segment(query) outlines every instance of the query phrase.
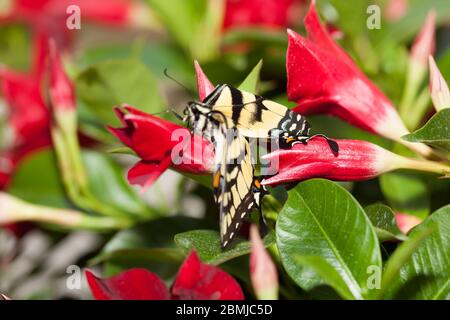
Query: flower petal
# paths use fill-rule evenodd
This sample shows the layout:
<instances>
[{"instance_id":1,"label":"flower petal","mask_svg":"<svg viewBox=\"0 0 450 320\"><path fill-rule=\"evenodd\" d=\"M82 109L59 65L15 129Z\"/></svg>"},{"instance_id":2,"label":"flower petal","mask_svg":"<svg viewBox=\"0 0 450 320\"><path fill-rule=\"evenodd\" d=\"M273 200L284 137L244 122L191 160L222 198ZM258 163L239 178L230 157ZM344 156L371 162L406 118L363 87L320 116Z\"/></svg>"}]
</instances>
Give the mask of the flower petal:
<instances>
[{"instance_id":1,"label":"flower petal","mask_svg":"<svg viewBox=\"0 0 450 320\"><path fill-rule=\"evenodd\" d=\"M32 77L28 75L15 72L6 68L2 67L0 71L1 92L8 105L9 113L9 124L13 127L15 135L19 143L23 143L42 134L49 134L48 130L49 126L49 113L45 105L40 92L40 88L38 82Z\"/></svg>"},{"instance_id":2,"label":"flower petal","mask_svg":"<svg viewBox=\"0 0 450 320\"><path fill-rule=\"evenodd\" d=\"M129 113L125 113L123 109L116 108L115 112L123 125L121 128L108 127L109 131L126 145L135 151L142 160L129 171L128 176L130 183L148 187L170 166L179 171L197 174L205 174L211 172L214 164L214 152L212 144L208 141L199 136L193 136L188 129L165 120L143 112L129 106L123 107Z\"/></svg>"},{"instance_id":3,"label":"flower petal","mask_svg":"<svg viewBox=\"0 0 450 320\"><path fill-rule=\"evenodd\" d=\"M378 134L403 144L424 156L429 156L432 152L430 148L422 144L413 144L400 139L409 132L391 102L359 69L350 58L333 40L320 23L313 4L310 11L304 20L309 36L308 40L291 30L288 30L288 45L286 66L287 70L287 88L289 100L295 101L298 105L294 110L303 114L326 113L337 116L352 124L370 132Z\"/></svg>"},{"instance_id":4,"label":"flower petal","mask_svg":"<svg viewBox=\"0 0 450 320\"><path fill-rule=\"evenodd\" d=\"M214 86L207 77L204 73L199 64L197 60L195 60L194 63L196 75L197 85L197 87L199 98L202 102L214 89Z\"/></svg>"},{"instance_id":5,"label":"flower petal","mask_svg":"<svg viewBox=\"0 0 450 320\"><path fill-rule=\"evenodd\" d=\"M312 1L308 12L304 20L305 27L308 33L308 37L311 41L319 46L323 49L328 50L338 57L341 60L359 72L351 59L337 43L333 39L322 24L320 23L318 15L316 9L316 0Z\"/></svg>"},{"instance_id":6,"label":"flower petal","mask_svg":"<svg viewBox=\"0 0 450 320\"><path fill-rule=\"evenodd\" d=\"M163 281L154 273L150 272L145 269L129 269L115 276L105 279L97 277L90 271L86 269L86 275L90 289L95 299L100 300L165 300L170 299L169 293L167 288Z\"/></svg>"},{"instance_id":7,"label":"flower petal","mask_svg":"<svg viewBox=\"0 0 450 320\"><path fill-rule=\"evenodd\" d=\"M382 173L390 170L397 159L397 155L369 142L356 140L336 140L339 146L339 154L333 153L325 139L321 137L317 137L308 141L307 145L296 144L290 149L282 149L274 151L264 156L263 159L271 161L272 169L278 171L277 174L267 179L263 180L263 184L268 185L275 185L291 183L317 177L340 181L354 181L370 179Z\"/></svg>"},{"instance_id":8,"label":"flower petal","mask_svg":"<svg viewBox=\"0 0 450 320\"><path fill-rule=\"evenodd\" d=\"M186 300L241 300L244 298L242 290L236 280L228 274L217 267L202 263L194 250L192 251L181 266L178 274L172 288L172 293L175 298Z\"/></svg>"},{"instance_id":9,"label":"flower petal","mask_svg":"<svg viewBox=\"0 0 450 320\"><path fill-rule=\"evenodd\" d=\"M167 157L162 160L152 163L150 162L140 161L131 168L128 172L127 178L130 183L134 185L139 185L145 189L145 188L149 187L152 183L158 179L161 174L170 167L171 161L170 157Z\"/></svg>"}]
</instances>

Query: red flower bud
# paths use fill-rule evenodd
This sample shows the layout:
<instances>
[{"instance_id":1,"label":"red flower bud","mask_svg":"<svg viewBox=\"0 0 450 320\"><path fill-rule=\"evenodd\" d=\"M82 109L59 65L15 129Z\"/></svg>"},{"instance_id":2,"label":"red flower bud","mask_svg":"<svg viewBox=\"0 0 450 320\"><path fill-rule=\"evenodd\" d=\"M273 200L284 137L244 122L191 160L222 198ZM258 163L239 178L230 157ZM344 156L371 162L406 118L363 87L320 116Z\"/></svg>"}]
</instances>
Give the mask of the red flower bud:
<instances>
[{"instance_id":1,"label":"red flower bud","mask_svg":"<svg viewBox=\"0 0 450 320\"><path fill-rule=\"evenodd\" d=\"M116 113L124 126L121 128L109 128L110 132L118 138L126 145L136 152L141 159L128 173L128 179L130 183L148 187L167 169L171 166L177 170L197 174L203 174L211 172L214 159L213 147L209 142L198 136L193 136L188 129L157 117L140 111L129 106L125 106L124 108L130 113L126 114L121 110L116 108Z\"/></svg>"},{"instance_id":2,"label":"red flower bud","mask_svg":"<svg viewBox=\"0 0 450 320\"><path fill-rule=\"evenodd\" d=\"M433 104L436 110L440 110L444 108L450 108L450 91L446 81L443 77L436 64L432 56L429 56L430 83L430 90Z\"/></svg>"},{"instance_id":3,"label":"red flower bud","mask_svg":"<svg viewBox=\"0 0 450 320\"><path fill-rule=\"evenodd\" d=\"M423 25L419 34L416 38L411 49L411 58L417 63L418 63L426 68L428 61L428 56L433 54L435 50L435 24L436 12L432 9L428 14L425 22Z\"/></svg>"},{"instance_id":4,"label":"red flower bud","mask_svg":"<svg viewBox=\"0 0 450 320\"><path fill-rule=\"evenodd\" d=\"M278 296L278 282L277 269L270 256L267 252L263 244L256 225L252 225L250 231L250 240L252 244L252 249L250 257L250 275L255 293L258 298L262 300L270 299L275 300Z\"/></svg>"},{"instance_id":5,"label":"red flower bud","mask_svg":"<svg viewBox=\"0 0 450 320\"><path fill-rule=\"evenodd\" d=\"M214 89L214 86L207 77L204 73L199 64L197 60L194 61L196 75L197 87L199 97L202 102Z\"/></svg>"},{"instance_id":6,"label":"red flower bud","mask_svg":"<svg viewBox=\"0 0 450 320\"><path fill-rule=\"evenodd\" d=\"M396 213L395 216L396 222L399 229L402 233L406 234L413 228L417 225L421 223L422 221L421 219L415 216L407 214L400 213Z\"/></svg>"},{"instance_id":7,"label":"red flower bud","mask_svg":"<svg viewBox=\"0 0 450 320\"><path fill-rule=\"evenodd\" d=\"M51 103L52 107L56 110L70 110L75 109L76 106L74 92L74 87L71 81L68 77L64 70L58 50L54 41L50 40L48 43L49 49L48 48L49 59L48 63L50 78L50 91L49 89Z\"/></svg>"},{"instance_id":8,"label":"red flower bud","mask_svg":"<svg viewBox=\"0 0 450 320\"><path fill-rule=\"evenodd\" d=\"M318 177L338 181L355 181L371 179L383 173L397 169L408 169L426 171L441 174L445 174L449 172L450 168L433 162L411 159L400 156L369 142L357 140L335 140L339 146L339 153L333 153L325 139L321 137L317 137L308 141L306 145L298 144L287 150L282 149L274 151L262 157L270 162L273 170L277 170L278 173L267 179L263 180L263 184L268 185L277 185L290 183Z\"/></svg>"}]
</instances>

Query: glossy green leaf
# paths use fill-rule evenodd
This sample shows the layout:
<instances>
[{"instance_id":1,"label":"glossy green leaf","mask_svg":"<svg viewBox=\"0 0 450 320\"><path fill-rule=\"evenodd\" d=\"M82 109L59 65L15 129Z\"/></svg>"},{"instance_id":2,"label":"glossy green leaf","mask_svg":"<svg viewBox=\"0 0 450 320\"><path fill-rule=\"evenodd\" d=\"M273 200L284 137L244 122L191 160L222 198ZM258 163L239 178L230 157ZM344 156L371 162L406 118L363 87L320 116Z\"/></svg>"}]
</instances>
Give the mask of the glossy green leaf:
<instances>
[{"instance_id":1,"label":"glossy green leaf","mask_svg":"<svg viewBox=\"0 0 450 320\"><path fill-rule=\"evenodd\" d=\"M399 276L389 283L390 286L386 298L432 300L445 299L450 299L450 204L433 213L421 224L412 230L409 234L411 238L415 237L425 229L435 226L436 230L422 241L414 252L399 270Z\"/></svg>"},{"instance_id":2,"label":"glossy green leaf","mask_svg":"<svg viewBox=\"0 0 450 320\"><path fill-rule=\"evenodd\" d=\"M324 280L319 273L306 269L296 261L298 256L317 256L322 258L337 271L345 283L354 298L359 299L373 295L367 287L368 267L375 266L381 268L381 255L378 240L369 219L357 201L342 187L328 180L313 179L300 184L289 192L289 198L279 215L276 227L277 244L284 267L293 280L305 290L310 290L322 284Z\"/></svg>"},{"instance_id":3,"label":"glossy green leaf","mask_svg":"<svg viewBox=\"0 0 450 320\"><path fill-rule=\"evenodd\" d=\"M432 117L423 127L412 133L404 136L401 138L407 141L414 142L421 142L450 152L450 108L446 108L441 110Z\"/></svg>"},{"instance_id":4,"label":"glossy green leaf","mask_svg":"<svg viewBox=\"0 0 450 320\"><path fill-rule=\"evenodd\" d=\"M21 162L17 169L9 187L8 192L17 197L31 203L63 208L64 207L70 207L70 202L66 199L64 189L60 180L60 176L57 163L54 154L51 150L47 149L42 151L34 153Z\"/></svg>"},{"instance_id":5,"label":"glossy green leaf","mask_svg":"<svg viewBox=\"0 0 450 320\"><path fill-rule=\"evenodd\" d=\"M403 172L398 171L384 174L380 177L380 186L383 193L393 210L414 215L422 219L425 219L429 213L430 209L430 196L427 184L425 180L415 173Z\"/></svg>"},{"instance_id":6,"label":"glossy green leaf","mask_svg":"<svg viewBox=\"0 0 450 320\"><path fill-rule=\"evenodd\" d=\"M378 298L382 298L387 290L390 290L392 282L396 280L396 278L400 276L399 274L401 269L404 265L411 257L412 255L425 239L432 234L436 230L435 225L431 225L427 227L422 228L406 241L399 246L389 258L385 266L380 290L377 295Z\"/></svg>"},{"instance_id":7,"label":"glossy green leaf","mask_svg":"<svg viewBox=\"0 0 450 320\"><path fill-rule=\"evenodd\" d=\"M90 187L93 193L100 201L112 204L121 210L140 217L153 217L158 214L149 208L147 204L143 201L129 185L126 181L123 169L112 160L103 154L86 150L83 154L83 158L87 171L89 177Z\"/></svg>"},{"instance_id":8,"label":"glossy green leaf","mask_svg":"<svg viewBox=\"0 0 450 320\"><path fill-rule=\"evenodd\" d=\"M318 275L326 284L330 286L338 292L342 298L350 300L356 299L353 295L349 290L347 285L341 276L333 266L328 263L325 259L319 256L299 256L295 259L297 263L305 268L310 270Z\"/></svg>"},{"instance_id":9,"label":"glossy green leaf","mask_svg":"<svg viewBox=\"0 0 450 320\"><path fill-rule=\"evenodd\" d=\"M380 241L403 240L407 239L407 237L401 233L397 226L394 213L391 208L385 205L381 204L374 204L366 207L364 209L367 215L375 229L375 231Z\"/></svg>"},{"instance_id":10,"label":"glossy green leaf","mask_svg":"<svg viewBox=\"0 0 450 320\"><path fill-rule=\"evenodd\" d=\"M163 110L164 104L159 94L156 81L145 65L138 61L134 60L109 60L90 66L79 74L76 80L77 95L89 109L92 114L96 116L96 120L104 124L109 124L118 125L119 122L113 111L113 107L128 104L148 113L154 113Z\"/></svg>"},{"instance_id":11,"label":"glossy green leaf","mask_svg":"<svg viewBox=\"0 0 450 320\"><path fill-rule=\"evenodd\" d=\"M258 87L260 75L261 68L263 63L261 59L258 63L252 70L248 75L244 81L240 84L239 89L245 91L256 93L258 92Z\"/></svg>"},{"instance_id":12,"label":"glossy green leaf","mask_svg":"<svg viewBox=\"0 0 450 320\"><path fill-rule=\"evenodd\" d=\"M218 231L208 230L194 230L188 232L177 234L175 237L175 241L178 247L179 247L187 254L190 250L195 249L203 261L217 265L249 253L251 248L250 242L246 241L238 240L232 248L227 250L222 250L220 246L220 237ZM275 243L275 238L273 233L269 233L263 240L266 247Z\"/></svg>"}]
</instances>

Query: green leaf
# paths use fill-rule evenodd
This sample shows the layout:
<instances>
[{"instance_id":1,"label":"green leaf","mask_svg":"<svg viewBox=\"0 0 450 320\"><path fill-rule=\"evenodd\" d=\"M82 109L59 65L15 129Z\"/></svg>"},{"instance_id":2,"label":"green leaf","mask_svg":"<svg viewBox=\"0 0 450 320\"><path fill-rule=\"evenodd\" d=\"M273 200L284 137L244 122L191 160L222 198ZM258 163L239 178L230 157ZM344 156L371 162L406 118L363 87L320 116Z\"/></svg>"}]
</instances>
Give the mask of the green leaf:
<instances>
[{"instance_id":1,"label":"green leaf","mask_svg":"<svg viewBox=\"0 0 450 320\"><path fill-rule=\"evenodd\" d=\"M423 228L418 232L415 233L413 237L411 237L406 241L399 246L390 257L386 264L384 271L382 280L381 285L381 289L378 294L378 298L382 298L392 282L399 274L401 267L405 264L422 242L422 241L436 230L435 225L432 225L425 228Z\"/></svg>"},{"instance_id":2,"label":"green leaf","mask_svg":"<svg viewBox=\"0 0 450 320\"><path fill-rule=\"evenodd\" d=\"M17 168L7 192L15 196L28 202L43 205L64 208L70 207L70 204L66 198L64 189L60 180L60 176L57 163L54 154L51 150L47 149L33 154L24 159Z\"/></svg>"},{"instance_id":3,"label":"green leaf","mask_svg":"<svg viewBox=\"0 0 450 320\"><path fill-rule=\"evenodd\" d=\"M450 151L450 108L446 108L441 110L437 113L421 128L410 134L403 136L402 139L412 142L418 142L425 143L432 146L442 149L446 151Z\"/></svg>"},{"instance_id":4,"label":"green leaf","mask_svg":"<svg viewBox=\"0 0 450 320\"><path fill-rule=\"evenodd\" d=\"M28 157L19 165L8 190L12 194L26 201L33 203L54 207L70 207L72 206L66 197L65 191L60 179L59 167L51 150L45 150L36 153ZM83 151L83 158L89 178L91 189L96 197L101 201L113 204L118 208L131 214L147 218L156 216L156 212L152 211L138 196L125 181L121 168L113 161L104 155L97 152L89 151Z\"/></svg>"},{"instance_id":5,"label":"green leaf","mask_svg":"<svg viewBox=\"0 0 450 320\"><path fill-rule=\"evenodd\" d=\"M450 14L450 7L447 0L430 0L426 1L418 0L412 0L409 5L407 14L403 18L396 21L391 25L383 25L382 29L387 28L387 36L398 41L406 41L411 39L417 35L425 20L427 14L431 9L435 10L437 15L436 19L438 24L448 21L448 17Z\"/></svg>"},{"instance_id":6,"label":"green leaf","mask_svg":"<svg viewBox=\"0 0 450 320\"><path fill-rule=\"evenodd\" d=\"M91 151L83 151L83 159L86 166L87 172L89 178L90 188L97 199L103 202L113 204L116 208L134 215L147 218L157 216L156 212L150 209L148 205L144 202L128 184L124 177L123 169L112 160L103 154Z\"/></svg>"},{"instance_id":7,"label":"green leaf","mask_svg":"<svg viewBox=\"0 0 450 320\"><path fill-rule=\"evenodd\" d=\"M347 286L353 297L360 300L364 297L370 297L373 293L367 288L368 268L374 266L381 268L381 255L378 240L371 224L364 211L355 199L342 186L327 180L313 179L300 184L289 192L289 198L279 215L276 227L277 244L284 267L293 280L305 290L310 290L322 284L324 280L318 272L314 273L300 265L296 260L298 256L317 256L322 258L337 271Z\"/></svg>"},{"instance_id":8,"label":"green leaf","mask_svg":"<svg viewBox=\"0 0 450 320\"><path fill-rule=\"evenodd\" d=\"M257 91L259 81L260 73L262 66L263 62L261 59L258 63L252 70L248 75L244 81L240 84L239 89L245 91L256 93Z\"/></svg>"},{"instance_id":9,"label":"green leaf","mask_svg":"<svg viewBox=\"0 0 450 320\"><path fill-rule=\"evenodd\" d=\"M335 268L328 263L325 259L319 256L296 256L296 262L300 265L314 272L321 277L325 283L329 285L339 293L341 297L350 300L356 299L349 290L347 285Z\"/></svg>"},{"instance_id":10,"label":"green leaf","mask_svg":"<svg viewBox=\"0 0 450 320\"><path fill-rule=\"evenodd\" d=\"M223 251L220 246L220 237L218 231L208 230L195 230L178 234L175 237L175 241L178 247L182 249L185 255L193 249L195 249L203 261L209 263L217 265L240 256L248 254L250 252L251 248L250 242L246 241L237 241L233 248ZM269 233L263 240L265 246L267 247L275 243L274 233Z\"/></svg>"},{"instance_id":11,"label":"green leaf","mask_svg":"<svg viewBox=\"0 0 450 320\"><path fill-rule=\"evenodd\" d=\"M421 177L414 173L396 171L384 174L380 178L380 186L383 193L392 208L397 211L414 215L424 220L428 216L430 209L430 197L428 187L426 181Z\"/></svg>"},{"instance_id":12,"label":"green leaf","mask_svg":"<svg viewBox=\"0 0 450 320\"><path fill-rule=\"evenodd\" d=\"M211 58L217 51L219 42L218 41L222 18L223 6L223 1L216 1L194 0L190 1L178 0L173 1L157 0L146 0L154 12L158 16L181 47L191 54L191 57L201 60Z\"/></svg>"},{"instance_id":13,"label":"green leaf","mask_svg":"<svg viewBox=\"0 0 450 320\"><path fill-rule=\"evenodd\" d=\"M152 113L158 112L164 109L164 104L159 94L156 81L145 65L138 61L134 60L109 60L89 67L79 74L76 80L77 94L84 104L88 107L90 112L103 124L118 125L119 121L112 110L114 106L119 106L123 104L128 104L137 108L145 112Z\"/></svg>"},{"instance_id":14,"label":"green leaf","mask_svg":"<svg viewBox=\"0 0 450 320\"><path fill-rule=\"evenodd\" d=\"M437 61L437 63L438 67L442 74L444 79L450 79L450 47L446 47L448 48L442 53Z\"/></svg>"},{"instance_id":15,"label":"green leaf","mask_svg":"<svg viewBox=\"0 0 450 320\"><path fill-rule=\"evenodd\" d=\"M409 234L410 238L414 238L420 234L426 229L435 226L437 229L420 243L415 251L403 265L398 272L399 276L390 282L390 287L386 296L388 298L429 300L450 299L450 204L433 213L421 224L412 230Z\"/></svg>"},{"instance_id":16,"label":"green leaf","mask_svg":"<svg viewBox=\"0 0 450 320\"><path fill-rule=\"evenodd\" d=\"M185 54L176 47L176 45L168 43L157 43L153 42L140 43L136 41L133 47L129 43L121 44L112 44L90 47L83 51L80 57L77 61L77 65L81 68L86 68L91 65L100 63L106 60L130 59L132 57L138 59L147 66L155 77L167 80L163 73L166 68L178 80L189 88L195 91L195 80L193 76L192 61L187 59ZM135 50L135 46L139 46L139 50Z\"/></svg>"},{"instance_id":17,"label":"green leaf","mask_svg":"<svg viewBox=\"0 0 450 320\"><path fill-rule=\"evenodd\" d=\"M23 25L9 24L2 24L0 31L0 46L2 49L0 52L0 61L14 70L28 71L31 58L30 52L32 52L31 45L32 41L27 28Z\"/></svg>"},{"instance_id":18,"label":"green leaf","mask_svg":"<svg viewBox=\"0 0 450 320\"><path fill-rule=\"evenodd\" d=\"M366 29L366 23L367 17L366 10L369 5L369 1L365 0L355 1L348 1L330 0L332 4L337 11L339 16L339 20L338 24L345 32L354 37L361 33ZM320 12L320 8L317 8L318 12ZM326 6L324 9L327 10Z\"/></svg>"},{"instance_id":19,"label":"green leaf","mask_svg":"<svg viewBox=\"0 0 450 320\"><path fill-rule=\"evenodd\" d=\"M385 205L381 204L373 204L364 208L367 215L375 229L375 231L380 241L388 241L397 239L402 241L407 239L407 237L401 233L397 226L394 213L391 208Z\"/></svg>"}]
</instances>

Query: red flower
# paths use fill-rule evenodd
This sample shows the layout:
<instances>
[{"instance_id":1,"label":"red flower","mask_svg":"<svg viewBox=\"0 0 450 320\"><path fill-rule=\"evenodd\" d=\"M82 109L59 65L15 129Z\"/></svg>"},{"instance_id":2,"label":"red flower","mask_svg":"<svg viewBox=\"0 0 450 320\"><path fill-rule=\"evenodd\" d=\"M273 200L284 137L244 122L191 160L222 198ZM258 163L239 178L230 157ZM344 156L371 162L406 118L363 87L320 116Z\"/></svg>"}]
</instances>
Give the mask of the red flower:
<instances>
[{"instance_id":1,"label":"red flower","mask_svg":"<svg viewBox=\"0 0 450 320\"><path fill-rule=\"evenodd\" d=\"M227 29L243 27L263 27L273 29L277 29L284 28L291 24L292 19L295 15L297 7L301 5L303 1L297 0L227 0L226 2L223 26L225 30Z\"/></svg>"},{"instance_id":2,"label":"red flower","mask_svg":"<svg viewBox=\"0 0 450 320\"><path fill-rule=\"evenodd\" d=\"M203 174L211 172L214 158L213 147L209 142L198 136L193 136L188 129L157 117L140 111L129 106L123 108L130 113L125 113L116 107L116 113L124 126L121 128L109 128L110 132L123 142L126 145L136 152L141 159L128 173L128 179L131 184L138 184L144 187L148 187L167 169L171 166L176 170L198 174Z\"/></svg>"},{"instance_id":3,"label":"red flower","mask_svg":"<svg viewBox=\"0 0 450 320\"><path fill-rule=\"evenodd\" d=\"M5 187L9 179L10 175L19 161L28 154L34 151L50 144L50 140L49 125L50 121L49 113L41 96L38 76L33 74L22 74L3 67L0 70L0 90L7 104L6 117L10 135L10 140L0 153L0 188Z\"/></svg>"},{"instance_id":4,"label":"red flower","mask_svg":"<svg viewBox=\"0 0 450 320\"><path fill-rule=\"evenodd\" d=\"M196 251L192 251L180 268L170 292L162 280L155 274L144 269L132 269L125 271L118 275L107 279L96 278L90 271L86 271L87 279L92 293L95 299L102 300L165 300L169 299L192 300L242 300L244 297L241 288L234 278L217 267L202 263L195 252Z\"/></svg>"},{"instance_id":5,"label":"red flower","mask_svg":"<svg viewBox=\"0 0 450 320\"><path fill-rule=\"evenodd\" d=\"M35 40L35 45L33 55L34 65L30 73L20 73L4 67L0 67L0 90L7 104L6 121L9 132L10 140L0 151L0 188L5 187L17 164L27 155L51 144L50 129L51 118L49 109L44 100L41 92L44 76L48 72L50 76L50 100L56 109L75 109L75 100L73 92L73 86L62 67L58 51L54 45L49 49L49 40L40 33Z\"/></svg>"},{"instance_id":6,"label":"red flower","mask_svg":"<svg viewBox=\"0 0 450 320\"><path fill-rule=\"evenodd\" d=\"M337 116L361 128L405 144L424 154L431 151L423 145L406 143L401 139L408 131L391 102L358 68L347 54L333 41L319 21L313 2L305 19L305 26L308 32L308 38L305 38L291 30L288 30L289 43L287 53L288 96L290 100L297 102L298 106L294 110L302 114L327 113Z\"/></svg>"},{"instance_id":7,"label":"red flower","mask_svg":"<svg viewBox=\"0 0 450 320\"><path fill-rule=\"evenodd\" d=\"M337 181L355 181L371 179L383 173L397 169L406 169L419 170L433 172L440 174L446 174L449 168L425 161L406 158L393 153L369 142L357 140L335 140L339 146L339 153L337 154L332 152L326 140L321 137L316 137L308 141L308 145L294 145L291 149L274 151L264 156L263 159L269 161L274 171L278 171L278 173L267 179L263 180L263 184L272 186L291 183L313 178L324 178Z\"/></svg>"},{"instance_id":8,"label":"red flower","mask_svg":"<svg viewBox=\"0 0 450 320\"><path fill-rule=\"evenodd\" d=\"M81 20L110 25L119 26L141 23L142 12L146 10L146 7L133 0L99 0L95 1L87 0L14 0L9 10L5 10L0 16L0 22L6 23L13 22L20 22L30 24L35 32L47 34L46 36L54 38L60 46L64 48L68 46L74 33L66 27L67 20L73 12L67 13L68 7L74 5L80 7Z\"/></svg>"}]
</instances>

